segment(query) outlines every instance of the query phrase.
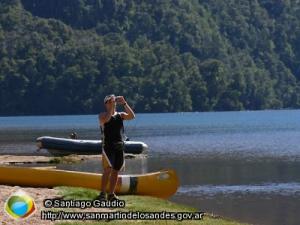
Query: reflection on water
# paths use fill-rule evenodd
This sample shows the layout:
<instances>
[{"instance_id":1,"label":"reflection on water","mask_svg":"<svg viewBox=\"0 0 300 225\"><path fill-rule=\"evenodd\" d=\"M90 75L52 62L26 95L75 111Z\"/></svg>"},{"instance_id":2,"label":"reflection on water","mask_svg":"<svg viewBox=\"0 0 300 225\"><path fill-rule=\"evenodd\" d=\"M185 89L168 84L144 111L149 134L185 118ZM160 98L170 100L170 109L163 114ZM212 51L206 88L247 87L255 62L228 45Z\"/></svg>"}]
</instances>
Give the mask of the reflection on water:
<instances>
[{"instance_id":1,"label":"reflection on water","mask_svg":"<svg viewBox=\"0 0 300 225\"><path fill-rule=\"evenodd\" d=\"M239 221L262 225L299 225L300 223L299 218L300 196L287 195L287 196L274 193L267 194L257 193L252 193L239 195L235 194L217 194L212 197L206 197L206 195L197 195L193 196L181 195L175 195L172 199L173 201L191 205L209 213L220 215L227 217L234 218Z\"/></svg>"},{"instance_id":2,"label":"reflection on water","mask_svg":"<svg viewBox=\"0 0 300 225\"><path fill-rule=\"evenodd\" d=\"M217 185L225 184L227 185L246 184L269 183L279 183L300 182L300 163L298 162L283 161L276 159L263 159L255 161L248 161L236 159L235 160L229 159L220 160L220 159L190 157L182 155L180 158L171 156L157 157L159 158L149 157L148 162L148 168L151 170L157 170L163 167L170 168L175 168L181 179L181 185L202 185L206 184Z\"/></svg>"},{"instance_id":3,"label":"reflection on water","mask_svg":"<svg viewBox=\"0 0 300 225\"><path fill-rule=\"evenodd\" d=\"M261 183L263 184L243 185L185 185L180 187L177 194L178 196L185 195L189 196L200 195L207 197L205 198L213 197L218 194L227 195L234 195L238 196L252 194L258 194L267 195L273 194L286 196L295 195L293 196L300 195L300 183Z\"/></svg>"},{"instance_id":4,"label":"reflection on water","mask_svg":"<svg viewBox=\"0 0 300 225\"><path fill-rule=\"evenodd\" d=\"M300 110L283 111L237 112L197 113L137 114L136 120L126 122L126 133L132 140L143 141L150 147L148 157L126 160L126 174L133 174L151 172L166 168L172 168L177 171L181 186L176 195L172 197L173 201L189 204L200 209L209 212L251 223L269 225L279 225L286 224L293 225L300 224L299 210L300 204ZM71 132L76 131L81 139L99 139L97 115L89 115L87 116L18 117L0 117L0 154L11 154L34 155L39 154L48 155L47 151L36 152L35 139L39 136L48 136L67 137ZM62 169L95 172L101 172L101 161L99 160L84 161L76 164L61 164L56 167Z\"/></svg>"},{"instance_id":5,"label":"reflection on water","mask_svg":"<svg viewBox=\"0 0 300 225\"><path fill-rule=\"evenodd\" d=\"M175 168L180 178L181 186L176 195L172 197L172 201L191 205L201 210L233 218L238 220L255 224L272 225L277 224L300 225L300 217L298 216L300 204L300 163L297 161L282 161L281 159L269 158L257 160L231 159L225 160L203 157L199 158L186 155L180 157L163 155L163 157L153 158L148 158L148 167L152 170L156 170L163 167L171 168Z\"/></svg>"}]
</instances>

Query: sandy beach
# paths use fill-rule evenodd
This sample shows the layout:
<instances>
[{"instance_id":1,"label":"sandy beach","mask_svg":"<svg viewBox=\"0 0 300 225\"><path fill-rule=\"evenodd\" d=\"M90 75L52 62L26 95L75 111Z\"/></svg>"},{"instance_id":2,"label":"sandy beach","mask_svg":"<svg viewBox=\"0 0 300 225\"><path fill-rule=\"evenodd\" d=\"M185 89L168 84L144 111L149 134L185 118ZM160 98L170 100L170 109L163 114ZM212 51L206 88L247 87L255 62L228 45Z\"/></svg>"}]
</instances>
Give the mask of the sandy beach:
<instances>
[{"instance_id":1,"label":"sandy beach","mask_svg":"<svg viewBox=\"0 0 300 225\"><path fill-rule=\"evenodd\" d=\"M38 164L43 164L50 163L54 165L60 163L77 163L82 161L91 160L95 159L100 161L101 163L102 155L78 155L72 154L74 155L60 156L55 156L29 155L0 155L0 164L6 165L31 164L33 163ZM145 154L133 155L135 154L125 154L125 159L144 158L148 156Z\"/></svg>"},{"instance_id":2,"label":"sandy beach","mask_svg":"<svg viewBox=\"0 0 300 225\"><path fill-rule=\"evenodd\" d=\"M58 191L54 189L40 188L32 188L24 187L12 186L0 185L1 192L0 193L1 202L0 205L0 212L1 224L4 225L25 225L32 224L47 225L54 224L53 222L44 220L41 220L40 216L41 214L41 210L45 209L43 206L43 200L47 198L55 198L59 197L58 192ZM24 191L34 199L36 206L36 212L31 216L27 219L23 220L16 220L12 218L5 212L4 207L6 201L10 196L11 195L20 189Z\"/></svg>"},{"instance_id":3,"label":"sandy beach","mask_svg":"<svg viewBox=\"0 0 300 225\"><path fill-rule=\"evenodd\" d=\"M21 164L26 164L37 163L35 164L42 163L40 164L47 163L51 163L55 164L63 162L64 163L74 163L86 160L93 159L97 159L101 160L101 155L70 155L61 157L47 156L42 156L34 155L36 156L10 155L0 155L0 164L8 165Z\"/></svg>"}]
</instances>

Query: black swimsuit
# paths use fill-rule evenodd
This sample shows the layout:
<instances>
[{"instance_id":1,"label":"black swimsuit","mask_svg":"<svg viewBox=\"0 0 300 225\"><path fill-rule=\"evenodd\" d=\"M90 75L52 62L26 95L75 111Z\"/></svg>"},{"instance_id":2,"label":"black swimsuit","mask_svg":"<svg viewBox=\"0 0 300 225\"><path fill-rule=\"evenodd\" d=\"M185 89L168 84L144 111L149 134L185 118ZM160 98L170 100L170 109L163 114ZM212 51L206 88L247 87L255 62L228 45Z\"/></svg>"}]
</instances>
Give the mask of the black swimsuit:
<instances>
[{"instance_id":1,"label":"black swimsuit","mask_svg":"<svg viewBox=\"0 0 300 225\"><path fill-rule=\"evenodd\" d=\"M123 127L123 120L120 114L118 113L112 116L111 116L110 120L104 124L103 137L103 147L102 152L105 158L106 157L108 158L107 159L111 167L116 170L120 170L123 167L124 163L124 142L122 137Z\"/></svg>"}]
</instances>

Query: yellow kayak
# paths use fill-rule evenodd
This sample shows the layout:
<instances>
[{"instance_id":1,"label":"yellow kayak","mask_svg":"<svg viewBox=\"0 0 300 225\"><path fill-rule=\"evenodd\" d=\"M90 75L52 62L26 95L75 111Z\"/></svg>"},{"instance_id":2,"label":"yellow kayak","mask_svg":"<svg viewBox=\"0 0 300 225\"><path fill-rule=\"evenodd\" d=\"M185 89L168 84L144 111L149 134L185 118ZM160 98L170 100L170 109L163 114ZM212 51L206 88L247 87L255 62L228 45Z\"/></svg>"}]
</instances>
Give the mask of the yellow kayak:
<instances>
[{"instance_id":1,"label":"yellow kayak","mask_svg":"<svg viewBox=\"0 0 300 225\"><path fill-rule=\"evenodd\" d=\"M5 185L12 185L34 187L44 187L51 188L57 186L69 186L89 188L100 190L101 182L102 174L83 172L61 170L55 169L51 169L20 167L0 166L0 184ZM118 194L122 194L145 195L162 198L167 198L175 194L179 185L178 178L174 170L162 170L162 171L138 175L119 175L116 191Z\"/></svg>"}]
</instances>

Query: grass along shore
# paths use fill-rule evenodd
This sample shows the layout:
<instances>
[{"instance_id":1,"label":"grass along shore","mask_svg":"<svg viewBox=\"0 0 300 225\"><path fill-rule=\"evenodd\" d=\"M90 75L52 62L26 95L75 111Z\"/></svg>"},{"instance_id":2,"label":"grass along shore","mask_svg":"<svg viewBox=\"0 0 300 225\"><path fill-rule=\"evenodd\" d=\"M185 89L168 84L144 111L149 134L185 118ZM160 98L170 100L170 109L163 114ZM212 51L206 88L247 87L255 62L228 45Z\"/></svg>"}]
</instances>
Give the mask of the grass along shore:
<instances>
[{"instance_id":1,"label":"grass along shore","mask_svg":"<svg viewBox=\"0 0 300 225\"><path fill-rule=\"evenodd\" d=\"M169 212L200 212L194 208L187 206L170 202L170 201L152 197L142 196L125 195L120 197L120 199L125 201L126 205L125 208L108 209L114 211L129 211L152 212L160 212L164 211ZM102 221L88 223L94 225L100 225L104 224L108 225L127 224L149 224L176 225L189 224L194 225L198 224L205 225L246 225L245 223L241 223L232 220L214 216L205 213L203 220L186 220L182 221L170 220L157 220L153 221L149 220L124 220ZM58 190L59 195L63 196L63 199L84 200L90 200L94 199L98 195L98 191L90 189L83 188L63 187L57 187L54 189ZM78 221L74 222L56 222L55 225L82 225L86 224L86 221Z\"/></svg>"}]
</instances>

